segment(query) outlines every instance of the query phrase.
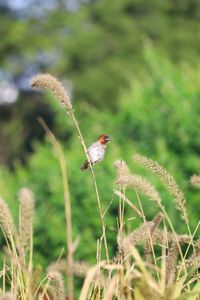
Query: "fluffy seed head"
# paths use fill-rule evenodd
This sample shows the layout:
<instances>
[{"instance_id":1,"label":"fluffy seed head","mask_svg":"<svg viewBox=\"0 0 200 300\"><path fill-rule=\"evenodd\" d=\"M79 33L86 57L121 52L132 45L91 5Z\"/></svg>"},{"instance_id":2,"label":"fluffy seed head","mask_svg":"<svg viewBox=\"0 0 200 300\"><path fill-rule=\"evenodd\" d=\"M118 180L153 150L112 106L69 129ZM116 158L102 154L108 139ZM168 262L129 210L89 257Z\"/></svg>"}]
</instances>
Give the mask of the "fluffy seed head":
<instances>
[{"instance_id":1,"label":"fluffy seed head","mask_svg":"<svg viewBox=\"0 0 200 300\"><path fill-rule=\"evenodd\" d=\"M193 175L190 180L191 184L196 187L199 188L200 188L200 176L196 175Z\"/></svg>"},{"instance_id":2,"label":"fluffy seed head","mask_svg":"<svg viewBox=\"0 0 200 300\"><path fill-rule=\"evenodd\" d=\"M116 168L117 174L119 177L126 175L131 173L130 172L128 167L126 163L124 163L126 162L122 160L118 160L116 162L115 160L114 166Z\"/></svg>"},{"instance_id":3,"label":"fluffy seed head","mask_svg":"<svg viewBox=\"0 0 200 300\"><path fill-rule=\"evenodd\" d=\"M156 228L154 232L152 237L153 243L158 244L162 244L163 242L163 230ZM176 236L177 240L180 245L189 244L191 241L191 236L186 234L180 235L177 234ZM174 233L171 232L167 232L167 238L168 242L170 242L174 241Z\"/></svg>"},{"instance_id":4,"label":"fluffy seed head","mask_svg":"<svg viewBox=\"0 0 200 300\"><path fill-rule=\"evenodd\" d=\"M159 195L154 186L150 183L144 178L140 176L136 175L131 175L131 174L127 165L123 160L117 160L114 164L115 169L116 167L118 177L114 183L119 184L125 187L129 187L141 192L146 195L152 200L160 207L161 205L161 200Z\"/></svg>"},{"instance_id":5,"label":"fluffy seed head","mask_svg":"<svg viewBox=\"0 0 200 300\"><path fill-rule=\"evenodd\" d=\"M0 224L4 233L8 239L10 239L14 238L16 234L16 230L15 228L13 219L10 211L7 205L4 200L0 197Z\"/></svg>"},{"instance_id":6,"label":"fluffy seed head","mask_svg":"<svg viewBox=\"0 0 200 300\"><path fill-rule=\"evenodd\" d=\"M158 192L157 191L154 186L150 183L144 178L140 176L136 175L129 175L125 176L123 176L119 177L116 181L116 184L119 184L123 186L132 188L144 194L150 198L150 200L154 201L160 208L161 204L161 199Z\"/></svg>"},{"instance_id":7,"label":"fluffy seed head","mask_svg":"<svg viewBox=\"0 0 200 300\"><path fill-rule=\"evenodd\" d=\"M32 191L27 188L23 188L19 191L20 211L20 221L19 219L20 227L20 235L22 244L25 250L29 247L31 238L32 238L33 222L34 208L35 200Z\"/></svg>"},{"instance_id":8,"label":"fluffy seed head","mask_svg":"<svg viewBox=\"0 0 200 300\"><path fill-rule=\"evenodd\" d=\"M122 246L123 252L127 255L131 253L133 247L139 244L146 242L150 233L152 229L155 225L153 221L151 221L141 224L139 228L135 230L130 234L124 238L123 238L122 242Z\"/></svg>"},{"instance_id":9,"label":"fluffy seed head","mask_svg":"<svg viewBox=\"0 0 200 300\"><path fill-rule=\"evenodd\" d=\"M49 272L48 275L49 280L51 280L55 282L55 299L58 300L64 300L64 286L63 279L60 273L55 271L53 272Z\"/></svg>"},{"instance_id":10,"label":"fluffy seed head","mask_svg":"<svg viewBox=\"0 0 200 300\"><path fill-rule=\"evenodd\" d=\"M59 101L68 111L72 109L71 103L67 94L63 86L56 78L49 74L39 74L35 76L34 76L31 81L30 83L31 87L36 88L43 88L48 90L52 92L54 95Z\"/></svg>"},{"instance_id":11,"label":"fluffy seed head","mask_svg":"<svg viewBox=\"0 0 200 300\"><path fill-rule=\"evenodd\" d=\"M150 170L154 173L159 177L166 188L175 198L176 206L177 208L180 212L183 220L188 224L188 220L187 211L185 205L185 200L184 195L177 184L172 175L167 172L163 167L156 162L144 156L138 155L136 155L132 157L134 160L144 167Z\"/></svg>"},{"instance_id":12,"label":"fluffy seed head","mask_svg":"<svg viewBox=\"0 0 200 300\"><path fill-rule=\"evenodd\" d=\"M154 233L155 229L158 227L162 218L161 214L159 213L152 221L146 222L140 225L140 227L132 232L132 233L123 238L122 243L122 249L125 255L127 255L131 253L133 247L137 245L142 243L146 243L146 248L149 243L150 237L152 240Z\"/></svg>"},{"instance_id":13,"label":"fluffy seed head","mask_svg":"<svg viewBox=\"0 0 200 300\"><path fill-rule=\"evenodd\" d=\"M145 257L147 261L150 261L151 259L152 246L151 245L153 238L155 230L157 229L162 219L162 217L161 213L158 213L154 218L152 221L152 225L149 227L148 238L146 240L144 252L145 252Z\"/></svg>"},{"instance_id":14,"label":"fluffy seed head","mask_svg":"<svg viewBox=\"0 0 200 300\"><path fill-rule=\"evenodd\" d=\"M78 261L72 263L71 269L72 273L79 277L85 277L91 266L84 262L76 262ZM47 270L50 272L56 272L54 271L65 272L66 270L66 260L62 260L62 259L58 262L52 263L48 268Z\"/></svg>"},{"instance_id":15,"label":"fluffy seed head","mask_svg":"<svg viewBox=\"0 0 200 300\"><path fill-rule=\"evenodd\" d=\"M176 275L177 262L179 251L177 243L175 240L173 240L170 246L166 261L166 275L167 285L169 286L174 282Z\"/></svg>"},{"instance_id":16,"label":"fluffy seed head","mask_svg":"<svg viewBox=\"0 0 200 300\"><path fill-rule=\"evenodd\" d=\"M200 263L200 239L196 241L195 250L186 261L186 266L189 267L194 267L192 266L196 265Z\"/></svg>"}]
</instances>

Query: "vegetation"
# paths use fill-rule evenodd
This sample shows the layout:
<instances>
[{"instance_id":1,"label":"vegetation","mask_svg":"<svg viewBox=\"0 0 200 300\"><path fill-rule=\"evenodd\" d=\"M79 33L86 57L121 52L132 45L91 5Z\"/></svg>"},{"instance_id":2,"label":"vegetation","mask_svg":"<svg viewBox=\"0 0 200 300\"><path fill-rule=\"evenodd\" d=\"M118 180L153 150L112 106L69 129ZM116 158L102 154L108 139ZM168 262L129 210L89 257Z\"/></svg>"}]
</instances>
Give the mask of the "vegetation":
<instances>
[{"instance_id":1,"label":"vegetation","mask_svg":"<svg viewBox=\"0 0 200 300\"><path fill-rule=\"evenodd\" d=\"M48 275L39 282L40 274L33 269L33 246L32 227L35 201L32 192L25 188L21 190L19 195L20 199L19 228L17 229L9 209L2 198L0 204L1 208L0 221L7 247L5 253L2 274L3 281L2 290L2 297L13 299L35 299L35 297L44 298L64 299L64 287L61 275L58 271L63 271L63 264L67 275L67 296L73 300L73 274L84 276L85 278L79 299L114 299L148 299L199 299L199 278L198 274L199 262L199 240L194 238L199 226L199 221L193 233L191 232L184 195L174 179L161 165L146 157L138 155L134 156L134 160L157 175L173 197L175 206L182 216L182 220L186 223L189 234L183 235L177 234L159 194L155 187L144 177L129 173L129 168L123 160L116 161L115 166L117 170L117 178L115 183L119 188L113 192L119 197L117 241L117 251L110 261L106 234L105 219L106 214L102 209L95 176L91 163L90 168L96 194L102 228L102 237L98 239L97 250L97 264L90 268L82 262L83 268L74 261L73 257L74 249L72 237L71 208L64 157L61 147L44 122L40 121L47 133L59 157L63 185L66 217L67 249L67 260L61 264L61 256L59 256L57 262L50 266ZM64 107L71 118L81 140L85 154L88 159L85 143L83 138L70 101L62 85L50 74L35 76L31 83L32 87L48 88L54 94ZM124 214L127 203L134 213L142 219L142 223L139 228L128 234L125 230L127 221ZM152 221L147 221L141 200L138 193L146 195L160 211ZM133 204L126 196L126 191L129 187L135 191L138 205ZM143 259L135 247L140 243L144 244ZM194 175L190 181L199 188L199 175ZM50 281L55 281L55 289L51 290ZM102 260L103 247L105 251L105 260ZM158 228L162 220L163 224L162 230ZM6 293L6 283L11 290ZM79 269L77 273L77 264ZM186 243L187 247L183 248Z\"/></svg>"},{"instance_id":2,"label":"vegetation","mask_svg":"<svg viewBox=\"0 0 200 300\"><path fill-rule=\"evenodd\" d=\"M139 79L133 81L129 89L121 95L118 113L106 112L103 106L101 111L90 107L83 115L79 112L77 104L74 102L74 110L79 119L81 129L88 145L101 133L106 131L112 138L104 161L95 167L95 171L103 210L109 206L107 213L107 237L109 241L111 254L116 251L116 243L113 231L116 227L117 205L116 199L113 195L112 187L115 174L112 166L115 160L122 158L135 170L142 173L150 178L151 176L132 162L131 157L138 152L146 156L150 156L168 169L182 185L183 189L186 193L186 202L192 230L194 230L199 219L199 198L197 190L189 185L189 178L194 174L199 174L199 152L200 143L198 131L199 117L199 105L198 98L199 92L198 77L198 70L190 69L186 66L178 69L167 60L160 57L154 49L147 47L144 54L148 68L143 80ZM35 223L36 236L34 240L36 258L37 262L47 265L51 261L56 259L59 255L65 239L65 233L63 229L64 215L62 199L63 195L59 165L56 159L55 153L47 140L43 143L34 143L34 152L25 166L16 161L15 166L15 171L10 171L5 167L0 168L0 186L1 194L12 207L16 219L18 210L17 205L13 200L22 186L27 186L32 189L36 197L37 213ZM88 172L80 173L80 166L85 158L81 151L80 143L76 136L70 120L62 109L48 94L39 95L46 102L50 102L53 108L57 124L64 131L68 132L71 139L63 143L64 155L66 159L69 181L69 187L72 205L72 220L79 220L74 224L73 238L77 239L81 232L80 244L76 252L79 261L88 257L91 262L95 263L96 241L101 234L98 216L98 207L94 203L92 182ZM163 201L178 233L183 233L186 229L174 207L170 196L158 182L152 181L163 193ZM151 219L156 213L156 209L148 204L144 204L145 215ZM127 207L126 214L128 219L132 213ZM138 221L134 220L135 225L138 225ZM39 122L37 127L41 128Z\"/></svg>"},{"instance_id":3,"label":"vegetation","mask_svg":"<svg viewBox=\"0 0 200 300\"><path fill-rule=\"evenodd\" d=\"M198 275L199 239L199 190L200 141L199 132L200 123L199 86L199 44L198 37L200 0L184 1L159 1L117 0L110 4L107 0L71 1L53 0L38 4L35 0L23 1L6 1L0 2L0 30L2 38L0 49L0 164L1 225L4 233L0 238L1 284L1 296L7 292L6 297L36 298L71 296L85 298L130 298L134 295L135 299L198 299L199 283ZM112 136L104 161L88 172L81 172L80 168L85 158L87 146L102 133ZM65 89L58 90L56 86L61 84L52 77L44 76L42 86L39 77L34 77L34 87L44 87L54 93L32 89L28 83L35 74L49 72L62 80ZM55 95L62 105L55 101ZM117 167L117 180L114 166Z\"/></svg>"},{"instance_id":4,"label":"vegetation","mask_svg":"<svg viewBox=\"0 0 200 300\"><path fill-rule=\"evenodd\" d=\"M148 41L152 42L159 55L166 57L175 65L188 63L196 69L199 55L199 38L198 34L199 24L200 4L199 0L186 1L182 0L175 1L171 0L162 1L158 0L117 0L108 4L107 0L68 1L58 0L51 0L38 4L37 0L21 1L15 1L5 0L0 2L0 33L2 37L0 48L0 82L10 82L19 92L18 101L10 104L6 102L0 106L0 135L1 141L0 154L0 162L11 166L16 159L25 162L28 155L34 151L33 142L42 139L44 135L37 125L37 117L42 116L56 135L64 141L70 142L70 130L62 124L56 122L55 117L49 102L44 103L40 96L29 89L28 82L31 77L39 72L47 72L55 75L65 83L72 94L72 99L78 103L78 109L82 114L86 114L88 106L101 110L120 112L119 104L120 94L129 88L130 81L139 79L144 82L144 73L149 68L142 51ZM191 69L185 71L190 77ZM5 97L8 102L10 97ZM84 123L84 127L88 126Z\"/></svg>"}]
</instances>

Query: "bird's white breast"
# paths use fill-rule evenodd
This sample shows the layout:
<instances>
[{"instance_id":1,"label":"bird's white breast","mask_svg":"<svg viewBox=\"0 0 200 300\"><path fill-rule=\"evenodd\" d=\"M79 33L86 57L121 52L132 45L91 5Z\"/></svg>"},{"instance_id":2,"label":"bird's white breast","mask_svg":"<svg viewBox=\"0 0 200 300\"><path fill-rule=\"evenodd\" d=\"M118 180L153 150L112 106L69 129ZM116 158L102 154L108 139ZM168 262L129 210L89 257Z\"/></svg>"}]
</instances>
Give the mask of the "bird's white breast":
<instances>
[{"instance_id":1,"label":"bird's white breast","mask_svg":"<svg viewBox=\"0 0 200 300\"><path fill-rule=\"evenodd\" d=\"M103 145L97 142L95 143L94 143L90 146L88 150L88 154L90 158L92 164L93 164L102 160L104 157L106 146L107 145Z\"/></svg>"}]
</instances>

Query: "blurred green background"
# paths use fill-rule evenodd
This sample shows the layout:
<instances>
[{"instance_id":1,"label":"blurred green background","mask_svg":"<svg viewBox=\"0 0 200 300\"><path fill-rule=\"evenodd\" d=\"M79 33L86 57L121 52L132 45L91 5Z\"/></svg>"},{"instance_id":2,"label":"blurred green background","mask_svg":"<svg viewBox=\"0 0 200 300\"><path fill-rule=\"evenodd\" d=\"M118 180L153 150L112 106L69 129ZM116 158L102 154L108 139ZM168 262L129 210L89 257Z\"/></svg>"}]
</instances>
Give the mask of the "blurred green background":
<instances>
[{"instance_id":1,"label":"blurred green background","mask_svg":"<svg viewBox=\"0 0 200 300\"><path fill-rule=\"evenodd\" d=\"M132 171L145 175L154 183L161 193L163 201L178 232L182 232L186 230L176 209L172 198L152 175L138 167L132 160L132 155L138 153L148 156L156 160L172 173L182 188L186 196L191 228L194 229L199 219L200 209L198 192L190 186L189 179L191 175L200 171L200 59L200 0L194 0L114 0L50 0L46 1L32 0L1 0L0 5L0 193L8 203L17 221L18 209L18 189L24 186L31 188L35 194L36 202L35 230L34 234L35 262L45 267L51 262L57 259L65 243L65 223L63 193L59 166L56 155L37 120L41 116L58 139L62 143L68 168L72 210L73 234L74 240L80 237L80 242L75 253L75 259L94 263L96 259L96 240L101 236L101 228L96 200L90 173L80 171L84 156L81 146L71 122L62 108L49 93L32 91L29 87L29 79L38 72L48 72L61 80L71 96L74 109L88 146L101 133L109 134L112 138L104 161L94 168L104 210L110 204L106 217L107 230L110 254L114 253L116 246L118 199L113 194L114 180L116 176L113 164L115 160L121 158L127 161ZM145 197L141 197L147 219L155 215L157 209ZM127 220L133 216L131 211L126 207L126 227L130 230L138 224L138 219ZM129 196L132 201L136 201L134 193L130 191Z\"/></svg>"}]
</instances>

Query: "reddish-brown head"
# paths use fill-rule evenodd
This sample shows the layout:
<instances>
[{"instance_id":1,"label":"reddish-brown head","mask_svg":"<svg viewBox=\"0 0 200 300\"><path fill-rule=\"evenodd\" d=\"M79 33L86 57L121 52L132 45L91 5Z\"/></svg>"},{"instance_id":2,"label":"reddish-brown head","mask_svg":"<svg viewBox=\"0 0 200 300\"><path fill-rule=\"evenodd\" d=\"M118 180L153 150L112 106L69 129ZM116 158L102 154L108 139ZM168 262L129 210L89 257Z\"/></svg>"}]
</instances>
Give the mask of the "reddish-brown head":
<instances>
[{"instance_id":1,"label":"reddish-brown head","mask_svg":"<svg viewBox=\"0 0 200 300\"><path fill-rule=\"evenodd\" d=\"M102 134L102 135L99 136L97 140L98 140L98 142L104 145L107 145L105 144L109 141L111 141L111 137L107 135Z\"/></svg>"}]
</instances>

